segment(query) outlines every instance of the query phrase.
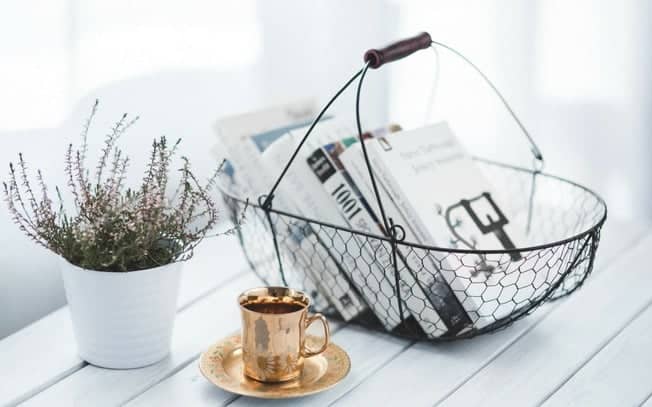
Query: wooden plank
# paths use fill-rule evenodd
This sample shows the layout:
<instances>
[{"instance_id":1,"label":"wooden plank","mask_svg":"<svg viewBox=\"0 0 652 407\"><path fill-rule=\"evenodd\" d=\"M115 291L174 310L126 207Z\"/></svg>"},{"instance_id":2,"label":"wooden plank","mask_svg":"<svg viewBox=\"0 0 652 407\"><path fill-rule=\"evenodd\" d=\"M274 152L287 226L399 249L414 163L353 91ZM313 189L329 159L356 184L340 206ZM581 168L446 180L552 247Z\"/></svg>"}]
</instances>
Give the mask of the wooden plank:
<instances>
[{"instance_id":1,"label":"wooden plank","mask_svg":"<svg viewBox=\"0 0 652 407\"><path fill-rule=\"evenodd\" d=\"M608 239L605 239L602 246L601 251L601 255L602 253L604 257L605 247L605 246L609 246L606 244L607 240ZM624 234L619 234L618 237L621 241L624 239L626 240L626 235L628 234L622 235ZM50 375L49 377L53 377L55 376ZM64 370L59 369L59 371L63 371ZM3 344L1 343L0 343L1 346ZM507 332L509 331L505 331L503 332ZM49 352L48 357L50 354ZM30 372L33 373L33 372L34 371ZM50 332L52 332L51 330Z\"/></svg>"},{"instance_id":2,"label":"wooden plank","mask_svg":"<svg viewBox=\"0 0 652 407\"><path fill-rule=\"evenodd\" d=\"M206 297L179 313L176 321L172 344L172 351L169 357L161 362L141 369L123 370L104 369L88 365L28 400L25 405L49 406L54 405L78 405L109 406L120 405L135 397L147 389L195 360L200 352L216 340L235 331L240 321L235 296L246 289L260 284L260 280L251 273L247 273L220 287Z\"/></svg>"},{"instance_id":3,"label":"wooden plank","mask_svg":"<svg viewBox=\"0 0 652 407\"><path fill-rule=\"evenodd\" d=\"M390 405L431 406L451 389L494 357L505 347L509 346L530 324L529 319L535 316L531 316L525 320L521 320L508 329L495 334L482 336L471 340L434 345L427 343L417 343L392 360L365 380L360 385L344 395L333 404L337 406L374 405Z\"/></svg>"},{"instance_id":4,"label":"wooden plank","mask_svg":"<svg viewBox=\"0 0 652 407\"><path fill-rule=\"evenodd\" d=\"M366 377L409 346L411 342L384 334L374 333L359 327L348 326L338 333L336 340L348 353L352 364L351 372L344 380L332 389L316 395L303 398L287 400L264 400L247 397L240 397L231 405L239 406L328 406L343 394L354 388Z\"/></svg>"},{"instance_id":5,"label":"wooden plank","mask_svg":"<svg viewBox=\"0 0 652 407\"><path fill-rule=\"evenodd\" d=\"M388 403L390 405L406 401L416 406L423 405L430 406L444 398L471 376L509 347L516 340L542 320L548 312L560 303L545 304L533 314L502 331L465 341L436 345L425 343L416 344L388 363L352 391L344 395L336 404L347 405L356 405ZM614 222L606 228L596 261L596 274L601 272L604 267L615 259L623 255L627 248L631 247L645 235L647 225ZM595 276L589 278L588 286Z\"/></svg>"},{"instance_id":6,"label":"wooden plank","mask_svg":"<svg viewBox=\"0 0 652 407\"><path fill-rule=\"evenodd\" d=\"M448 380L438 381L435 372L441 372L441 376L451 376L450 363L465 371L475 371L478 367L478 360L489 360L497 355L500 348L516 338L511 330L523 333L529 325L524 319L508 330L471 340L434 347L428 344L418 344L403 352L408 344L402 341L403 348L396 348L395 338L362 331L349 325L333 337L343 346L352 357L353 365L352 375L334 389L319 395L294 401L268 401L237 397L214 387L204 380L194 363L148 391L135 400L137 405L153 405L168 400L189 405L220 405L231 402L235 405L254 405L306 403L310 405L329 405L337 400L344 405L362 405L380 403L391 405L408 400L412 402L416 398L423 401L423 405L432 405L439 383L456 383ZM598 269L604 258L612 258L627 245L631 245L644 232L640 229L623 227L618 240L607 241ZM378 383L373 376L365 382L366 378L393 357L391 369L381 369L389 375ZM548 305L539 311L544 314ZM433 351L440 354L433 359ZM486 355L487 350L493 350L492 354ZM353 393L359 397L350 397ZM341 338L347 338L344 343ZM367 386L369 381L373 386Z\"/></svg>"},{"instance_id":7,"label":"wooden plank","mask_svg":"<svg viewBox=\"0 0 652 407\"><path fill-rule=\"evenodd\" d=\"M645 311L634 320L558 390L547 399L543 406L590 406L594 407L607 406L641 405L652 392L652 351L650 347L650 333L652 329L652 307L648 307Z\"/></svg>"},{"instance_id":8,"label":"wooden plank","mask_svg":"<svg viewBox=\"0 0 652 407\"><path fill-rule=\"evenodd\" d=\"M21 402L83 367L85 363L78 357L68 309L63 307L20 331L0 341L0 355L3 355L3 361L0 365L0 375L3 381L0 387L0 405L11 405ZM244 270L246 266L236 239L214 239L206 241L198 250L196 256L184 266L179 297L179 307L183 309L208 292Z\"/></svg>"},{"instance_id":9,"label":"wooden plank","mask_svg":"<svg viewBox=\"0 0 652 407\"><path fill-rule=\"evenodd\" d=\"M0 405L12 405L16 404L49 385L57 381L82 367L85 363L78 357L68 309L63 307L0 342L0 354L2 358L0 365L0 374L3 384L0 388Z\"/></svg>"},{"instance_id":10,"label":"wooden plank","mask_svg":"<svg viewBox=\"0 0 652 407\"><path fill-rule=\"evenodd\" d=\"M579 291L557 307L542 321L444 400L443 405L497 405L508 400L516 406L537 405L562 384L607 344L634 318L652 303L652 292L649 288L652 283L652 276L647 267L647 258L652 248L652 235L648 235L642 242L611 266L609 272L596 276L586 288Z\"/></svg>"},{"instance_id":11,"label":"wooden plank","mask_svg":"<svg viewBox=\"0 0 652 407\"><path fill-rule=\"evenodd\" d=\"M210 406L215 407L225 405L237 397L233 394L225 391L209 383L203 376L199 370L198 363L198 359L195 359L184 368L157 384L126 404L129 406L162 406L166 405L175 406Z\"/></svg>"},{"instance_id":12,"label":"wooden plank","mask_svg":"<svg viewBox=\"0 0 652 407\"><path fill-rule=\"evenodd\" d=\"M184 309L205 296L238 274L249 270L249 266L246 262L237 238L218 238L216 239L208 239L197 249L196 253L190 261L184 265L184 271L187 275L181 282L179 297L179 310Z\"/></svg>"},{"instance_id":13,"label":"wooden plank","mask_svg":"<svg viewBox=\"0 0 652 407\"><path fill-rule=\"evenodd\" d=\"M375 333L349 325L337 331L333 336L334 342L346 349L352 361L352 369L348 376L335 388L320 394L304 398L289 400L263 400L246 397L240 397L217 388L203 378L197 367L197 361L192 362L189 366L153 387L129 404L137 406L158 405L165 402L176 405L209 406L216 406L228 404L233 406L266 405L275 405L290 406L294 405L327 406L347 391L356 386L362 379L375 370L388 359L399 353L411 343L388 335Z\"/></svg>"},{"instance_id":14,"label":"wooden plank","mask_svg":"<svg viewBox=\"0 0 652 407\"><path fill-rule=\"evenodd\" d=\"M171 405L179 405L200 406L204 405L213 406L225 405L237 399L237 395L222 390L214 386L205 379L198 368L199 358L197 358L185 367L146 391L136 398L130 401L127 405L132 406L145 406L166 404ZM343 328L344 324L330 322L331 332L336 341L338 331ZM321 335L321 327L314 325L308 331L317 336Z\"/></svg>"},{"instance_id":15,"label":"wooden plank","mask_svg":"<svg viewBox=\"0 0 652 407\"><path fill-rule=\"evenodd\" d=\"M477 361L482 359L477 355L487 349L497 349L505 345L512 329L519 329L524 320L508 330L474 340L445 345L462 348L452 354L451 360L433 360L432 351L441 348L421 343L409 349L416 349L412 357L402 358L407 352L402 353L386 352L392 348L394 339L383 335L355 332L346 344L341 342L340 335L345 337L349 331L356 332L357 328L347 327L341 332L335 335L335 340L342 344L353 359L353 367L352 376L334 389L318 396L300 400L296 402L308 402L312 405L329 404L353 389L361 397L351 404L345 396L341 402L347 405L358 403L364 405L370 402L387 403L392 404L407 400L412 400L412 396L426 389L423 400L425 405L431 405L434 398L428 393L435 384L433 372L436 367L445 366L450 363L466 364L467 369L477 370ZM205 381L196 367L196 362L152 388L135 400L137 405L154 405L165 400L175 400L175 404L183 403L189 405L219 405L236 400L234 404L265 404L270 403L246 398L238 398L228 393L215 388ZM358 391L357 385L384 363L399 354L390 364L397 360L403 360L396 368L392 369L386 382L382 381L378 387L374 386L366 391ZM613 256L632 241L640 237L642 229L622 227L619 239L607 240L601 259ZM365 362L371 358L378 358L377 362L370 365L357 366L359 360ZM378 343L378 347L370 347L368 335L374 335L373 341ZM450 373L448 368L439 370L446 376ZM479 347L477 341L492 342ZM378 400L374 397L379 392L383 394ZM419 381L423 382L424 386L419 386ZM444 353L444 358L451 356ZM370 377L371 382L376 377ZM359 387L364 387L365 382Z\"/></svg>"}]
</instances>

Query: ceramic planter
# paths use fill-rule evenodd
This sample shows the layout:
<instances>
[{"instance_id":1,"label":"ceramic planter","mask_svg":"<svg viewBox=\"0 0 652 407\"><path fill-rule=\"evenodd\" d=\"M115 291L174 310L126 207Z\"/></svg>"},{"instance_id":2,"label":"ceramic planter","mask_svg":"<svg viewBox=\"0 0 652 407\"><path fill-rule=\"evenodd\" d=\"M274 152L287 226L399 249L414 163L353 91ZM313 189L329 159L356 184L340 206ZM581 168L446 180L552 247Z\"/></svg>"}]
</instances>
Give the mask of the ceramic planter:
<instances>
[{"instance_id":1,"label":"ceramic planter","mask_svg":"<svg viewBox=\"0 0 652 407\"><path fill-rule=\"evenodd\" d=\"M130 272L105 272L82 269L61 258L61 268L64 285L80 357L91 364L103 367L124 369L141 367L155 363L168 356L176 311L182 263L175 263L155 268Z\"/></svg>"}]
</instances>

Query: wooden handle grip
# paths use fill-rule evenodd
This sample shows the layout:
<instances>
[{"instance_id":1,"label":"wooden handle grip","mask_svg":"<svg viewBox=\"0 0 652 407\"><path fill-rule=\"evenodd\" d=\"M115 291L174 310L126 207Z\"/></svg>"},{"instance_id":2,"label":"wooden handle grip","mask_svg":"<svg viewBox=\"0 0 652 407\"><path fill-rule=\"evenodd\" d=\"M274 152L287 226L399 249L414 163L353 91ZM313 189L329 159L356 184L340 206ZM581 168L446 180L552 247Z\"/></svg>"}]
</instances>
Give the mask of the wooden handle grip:
<instances>
[{"instance_id":1,"label":"wooden handle grip","mask_svg":"<svg viewBox=\"0 0 652 407\"><path fill-rule=\"evenodd\" d=\"M430 46L432 41L430 36L426 31L420 34L397 42L380 49L371 49L365 52L364 57L364 61L369 63L370 68L376 69L387 63L401 59L419 50L427 48Z\"/></svg>"}]
</instances>

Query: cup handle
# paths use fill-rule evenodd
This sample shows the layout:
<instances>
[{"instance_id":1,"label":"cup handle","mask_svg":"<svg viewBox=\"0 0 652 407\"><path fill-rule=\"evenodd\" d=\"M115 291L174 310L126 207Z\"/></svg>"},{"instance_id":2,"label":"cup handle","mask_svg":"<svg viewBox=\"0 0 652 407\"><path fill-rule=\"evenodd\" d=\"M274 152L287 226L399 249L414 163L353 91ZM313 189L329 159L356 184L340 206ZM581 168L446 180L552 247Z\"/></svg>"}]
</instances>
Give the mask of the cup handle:
<instances>
[{"instance_id":1,"label":"cup handle","mask_svg":"<svg viewBox=\"0 0 652 407\"><path fill-rule=\"evenodd\" d=\"M318 313L307 317L305 324L306 329L314 322L318 320L322 323L323 328L324 332L324 341L323 345L319 349L315 351L309 349L304 343L304 348L301 352L303 357L308 358L320 354L326 350L328 346L330 339L330 331L328 323L326 319L323 315Z\"/></svg>"}]
</instances>

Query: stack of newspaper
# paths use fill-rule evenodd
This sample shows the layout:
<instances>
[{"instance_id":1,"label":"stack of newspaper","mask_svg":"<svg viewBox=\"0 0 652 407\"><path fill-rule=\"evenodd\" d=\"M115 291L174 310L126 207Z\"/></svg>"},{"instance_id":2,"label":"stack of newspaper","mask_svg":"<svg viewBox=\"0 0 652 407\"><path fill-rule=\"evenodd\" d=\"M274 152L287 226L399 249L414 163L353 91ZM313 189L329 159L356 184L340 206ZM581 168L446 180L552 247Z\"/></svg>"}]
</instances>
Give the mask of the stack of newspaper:
<instances>
[{"instance_id":1,"label":"stack of newspaper","mask_svg":"<svg viewBox=\"0 0 652 407\"><path fill-rule=\"evenodd\" d=\"M395 280L392 251L386 241L367 236L388 236L355 127L332 118L324 118L315 127L275 192L273 207L313 219L366 233L339 239L324 228L302 227L299 238L285 240L283 250L294 254L298 266L291 272L300 274L321 305L331 305L347 321L371 311L389 332L408 322L432 338L459 333L472 328L480 328L508 315L527 302L516 297L527 286L537 287L552 283L544 272L538 273L515 249L508 254L483 255L471 254L450 254L445 251L432 251L404 244L398 245L399 278ZM363 138L386 216L405 230L405 241L422 245L464 249L514 249L525 244L523 230L504 209L490 184L445 122L404 132L396 124L364 133ZM228 159L230 180L240 192L254 201L269 191L306 133L316 114L315 104L302 101L219 120L216 128L222 147L215 152ZM531 270L533 275L524 279L525 270ZM395 284L399 284L401 308Z\"/></svg>"}]
</instances>

